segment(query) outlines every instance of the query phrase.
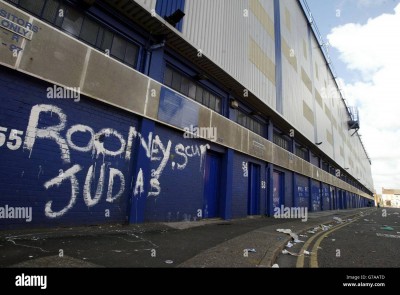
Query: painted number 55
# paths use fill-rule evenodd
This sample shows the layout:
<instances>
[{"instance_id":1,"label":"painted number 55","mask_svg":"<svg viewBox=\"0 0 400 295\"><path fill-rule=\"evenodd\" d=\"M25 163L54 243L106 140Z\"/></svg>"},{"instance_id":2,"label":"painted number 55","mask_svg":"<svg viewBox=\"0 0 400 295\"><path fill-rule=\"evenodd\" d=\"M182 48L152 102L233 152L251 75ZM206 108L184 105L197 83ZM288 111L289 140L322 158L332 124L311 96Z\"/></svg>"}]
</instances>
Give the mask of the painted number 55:
<instances>
[{"instance_id":1,"label":"painted number 55","mask_svg":"<svg viewBox=\"0 0 400 295\"><path fill-rule=\"evenodd\" d=\"M11 129L8 139L7 144L7 146L9 149L14 151L19 149L20 148L22 144L22 140L21 136L23 135L23 131L18 130L14 129ZM0 127L0 147L2 147L6 142L7 137L6 134L8 129L4 127Z\"/></svg>"}]
</instances>

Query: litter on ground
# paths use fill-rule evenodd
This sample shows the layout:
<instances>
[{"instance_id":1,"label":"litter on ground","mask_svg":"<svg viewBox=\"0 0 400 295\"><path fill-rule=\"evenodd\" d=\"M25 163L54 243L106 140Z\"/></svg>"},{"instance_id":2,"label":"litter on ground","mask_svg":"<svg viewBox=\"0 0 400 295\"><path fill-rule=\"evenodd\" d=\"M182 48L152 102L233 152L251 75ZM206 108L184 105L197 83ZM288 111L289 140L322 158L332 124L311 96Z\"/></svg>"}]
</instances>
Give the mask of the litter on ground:
<instances>
[{"instance_id":1,"label":"litter on ground","mask_svg":"<svg viewBox=\"0 0 400 295\"><path fill-rule=\"evenodd\" d=\"M292 233L291 229L278 229L275 231L282 233L288 234Z\"/></svg>"},{"instance_id":2,"label":"litter on ground","mask_svg":"<svg viewBox=\"0 0 400 295\"><path fill-rule=\"evenodd\" d=\"M274 268L279 268L279 265L277 264L275 264L271 267Z\"/></svg>"},{"instance_id":3,"label":"litter on ground","mask_svg":"<svg viewBox=\"0 0 400 295\"><path fill-rule=\"evenodd\" d=\"M343 220L340 218L335 216L334 218L333 216L333 220L334 220L340 223L343 223Z\"/></svg>"},{"instance_id":4,"label":"litter on ground","mask_svg":"<svg viewBox=\"0 0 400 295\"><path fill-rule=\"evenodd\" d=\"M294 240L298 240L298 236L295 232L294 234L290 229L278 229L275 231L282 233L289 234L293 239Z\"/></svg>"},{"instance_id":5,"label":"litter on ground","mask_svg":"<svg viewBox=\"0 0 400 295\"><path fill-rule=\"evenodd\" d=\"M303 243L305 242L297 239L296 239L292 242L297 243Z\"/></svg>"},{"instance_id":6,"label":"litter on ground","mask_svg":"<svg viewBox=\"0 0 400 295\"><path fill-rule=\"evenodd\" d=\"M381 227L382 230L391 231L395 230L391 227L389 226L384 225L386 226Z\"/></svg>"},{"instance_id":7,"label":"litter on ground","mask_svg":"<svg viewBox=\"0 0 400 295\"><path fill-rule=\"evenodd\" d=\"M284 249L283 251L282 249L282 254L294 256L298 257L303 255L304 254L299 254L291 252L288 251Z\"/></svg>"}]
</instances>

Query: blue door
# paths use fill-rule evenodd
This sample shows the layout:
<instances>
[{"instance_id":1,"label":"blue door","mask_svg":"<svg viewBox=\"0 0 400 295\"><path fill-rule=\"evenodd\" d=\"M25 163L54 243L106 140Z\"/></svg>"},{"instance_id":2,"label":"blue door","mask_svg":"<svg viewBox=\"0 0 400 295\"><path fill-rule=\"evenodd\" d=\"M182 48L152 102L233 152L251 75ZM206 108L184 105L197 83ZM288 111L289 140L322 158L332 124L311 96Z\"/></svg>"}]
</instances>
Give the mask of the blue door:
<instances>
[{"instance_id":1,"label":"blue door","mask_svg":"<svg viewBox=\"0 0 400 295\"><path fill-rule=\"evenodd\" d=\"M248 201L248 215L259 215L260 213L260 166L252 163L249 163L249 170Z\"/></svg>"},{"instance_id":2,"label":"blue door","mask_svg":"<svg viewBox=\"0 0 400 295\"><path fill-rule=\"evenodd\" d=\"M284 192L284 174L280 172L276 171L274 171L273 174L273 207L280 207L282 204L283 206Z\"/></svg>"},{"instance_id":3,"label":"blue door","mask_svg":"<svg viewBox=\"0 0 400 295\"><path fill-rule=\"evenodd\" d=\"M330 210L330 203L331 203L330 199L329 186L325 184L322 184L322 188L321 193L322 193L321 198L322 196L322 200L321 204L322 204L321 210L323 211Z\"/></svg>"},{"instance_id":4,"label":"blue door","mask_svg":"<svg viewBox=\"0 0 400 295\"><path fill-rule=\"evenodd\" d=\"M338 209L343 209L343 205L342 192L341 190L338 190Z\"/></svg>"},{"instance_id":5,"label":"blue door","mask_svg":"<svg viewBox=\"0 0 400 295\"><path fill-rule=\"evenodd\" d=\"M321 196L320 187L320 183L315 181L312 181L312 192L311 190L312 196L312 212L321 211Z\"/></svg>"},{"instance_id":6,"label":"blue door","mask_svg":"<svg viewBox=\"0 0 400 295\"><path fill-rule=\"evenodd\" d=\"M218 154L208 153L206 157L205 177L204 196L204 201L203 214L204 218L214 218L220 216L220 182L221 164L221 160Z\"/></svg>"}]
</instances>

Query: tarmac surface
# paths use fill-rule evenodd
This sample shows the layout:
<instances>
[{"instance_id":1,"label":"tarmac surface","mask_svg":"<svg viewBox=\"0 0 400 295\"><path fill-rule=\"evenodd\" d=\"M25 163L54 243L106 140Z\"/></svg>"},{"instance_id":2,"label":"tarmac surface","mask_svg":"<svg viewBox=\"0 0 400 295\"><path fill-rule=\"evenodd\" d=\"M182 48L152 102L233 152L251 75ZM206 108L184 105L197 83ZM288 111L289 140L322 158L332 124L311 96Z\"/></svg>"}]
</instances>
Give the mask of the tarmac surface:
<instances>
[{"instance_id":1,"label":"tarmac surface","mask_svg":"<svg viewBox=\"0 0 400 295\"><path fill-rule=\"evenodd\" d=\"M109 225L82 227L0 231L0 267L8 267L21 268L27 267L64 268L79 268L102 267L111 268L186 267L192 268L225 267L271 267L275 262L278 256L292 238L288 235L277 231L277 229L291 229L292 232L301 233L323 224L332 223L334 216L344 219L357 217L378 210L374 208L363 208L346 210L309 213L307 222L303 222L299 219L279 219L264 217L252 217L228 221L222 220L205 220L193 222L165 223L152 223L137 225Z\"/></svg>"}]
</instances>

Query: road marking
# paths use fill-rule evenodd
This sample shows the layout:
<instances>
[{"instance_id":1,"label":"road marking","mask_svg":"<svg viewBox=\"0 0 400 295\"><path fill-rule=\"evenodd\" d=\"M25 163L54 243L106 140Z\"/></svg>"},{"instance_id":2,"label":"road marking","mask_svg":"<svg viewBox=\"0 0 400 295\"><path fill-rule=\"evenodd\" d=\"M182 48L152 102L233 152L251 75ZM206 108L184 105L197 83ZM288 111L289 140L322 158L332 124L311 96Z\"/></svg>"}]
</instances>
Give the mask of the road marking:
<instances>
[{"instance_id":1,"label":"road marking","mask_svg":"<svg viewBox=\"0 0 400 295\"><path fill-rule=\"evenodd\" d=\"M315 253L315 255L311 256L310 263L310 267L313 268L318 268L318 263L317 256L318 248L320 244L325 237L323 234L316 242L313 247L312 252L313 253ZM342 225L335 227L332 229L325 232L326 234L330 234L335 231L344 227L358 220L359 219L355 219Z\"/></svg>"},{"instance_id":2,"label":"road marking","mask_svg":"<svg viewBox=\"0 0 400 295\"><path fill-rule=\"evenodd\" d=\"M385 234L377 233L375 234L379 237L394 238L400 238L400 235L393 235Z\"/></svg>"},{"instance_id":3,"label":"road marking","mask_svg":"<svg viewBox=\"0 0 400 295\"><path fill-rule=\"evenodd\" d=\"M322 240L326 234L330 233L353 222L357 220L353 220L353 221L338 225L327 231L323 231L313 236L308 240L307 241L301 249L299 253L304 253L304 250L307 250L310 244L318 237L320 237L317 241L312 250L311 257L311 264L313 264L314 259L317 266L315 267L318 267L317 260L317 256L318 246ZM296 264L296 268L303 268L304 266L304 255L298 257ZM323 235L322 236L322 237L319 236Z\"/></svg>"}]
</instances>

